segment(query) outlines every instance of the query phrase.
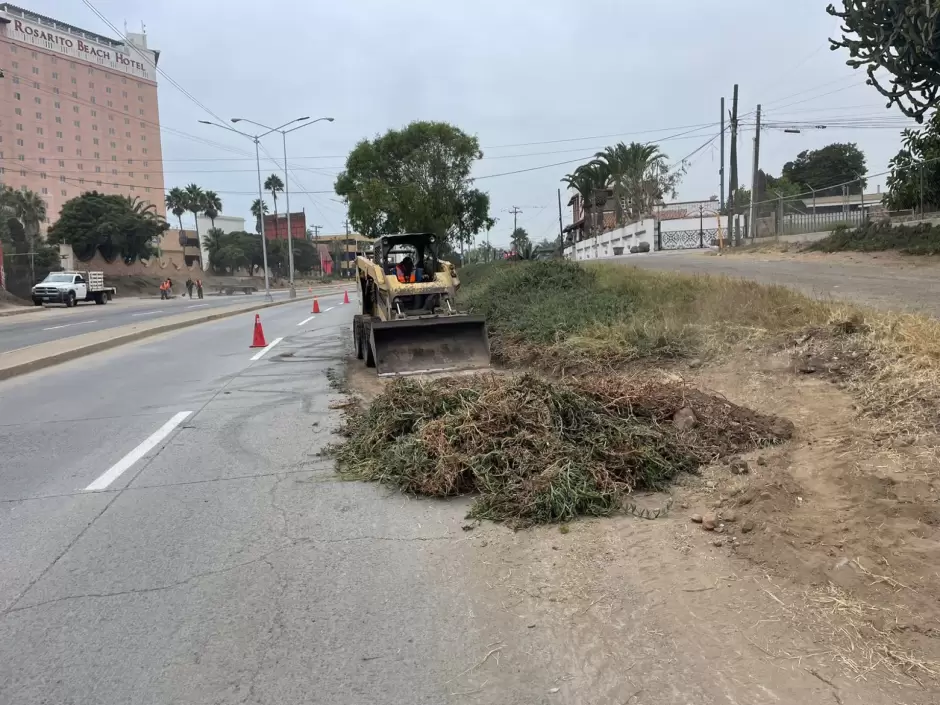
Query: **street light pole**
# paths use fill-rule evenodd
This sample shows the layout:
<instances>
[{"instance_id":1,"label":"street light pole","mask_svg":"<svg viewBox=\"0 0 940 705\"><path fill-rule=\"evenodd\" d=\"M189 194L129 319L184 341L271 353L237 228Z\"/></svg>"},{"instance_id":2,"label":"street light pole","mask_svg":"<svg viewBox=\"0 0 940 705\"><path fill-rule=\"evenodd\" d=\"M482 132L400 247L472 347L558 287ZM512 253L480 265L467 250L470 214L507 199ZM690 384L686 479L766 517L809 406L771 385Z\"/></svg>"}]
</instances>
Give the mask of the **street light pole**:
<instances>
[{"instance_id":1,"label":"street light pole","mask_svg":"<svg viewBox=\"0 0 940 705\"><path fill-rule=\"evenodd\" d=\"M225 125L218 124L210 121L200 120L199 122L203 124L215 126L235 133L248 138L254 142L256 153L256 162L259 196L259 213L260 233L262 245L263 263L265 286L265 300L269 302L273 301L270 290L267 255L266 240L264 230L263 196L262 189L260 163L260 139L268 133L257 135L252 135L240 131Z\"/></svg>"},{"instance_id":2,"label":"street light pole","mask_svg":"<svg viewBox=\"0 0 940 705\"><path fill-rule=\"evenodd\" d=\"M285 197L287 213L287 226L289 281L289 298L296 298L296 292L294 278L294 259L292 241L291 216L289 196L289 178L286 135L291 132L321 121L333 122L334 117L321 117L307 123L308 116L298 118L278 127L274 128L243 118L232 118L235 123L244 121L262 128L268 130L268 134L272 132L279 132L282 136L282 144L283 148ZM294 123L304 121L304 124L287 130L282 129Z\"/></svg>"}]
</instances>

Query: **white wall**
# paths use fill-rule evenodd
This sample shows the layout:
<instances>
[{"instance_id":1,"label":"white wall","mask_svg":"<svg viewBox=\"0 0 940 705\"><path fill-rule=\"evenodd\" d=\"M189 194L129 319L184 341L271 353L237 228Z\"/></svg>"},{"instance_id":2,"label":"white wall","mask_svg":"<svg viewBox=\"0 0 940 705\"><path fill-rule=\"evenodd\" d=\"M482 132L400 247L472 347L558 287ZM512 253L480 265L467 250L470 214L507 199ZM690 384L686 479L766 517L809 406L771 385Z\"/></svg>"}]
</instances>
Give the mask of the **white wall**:
<instances>
[{"instance_id":1,"label":"white wall","mask_svg":"<svg viewBox=\"0 0 940 705\"><path fill-rule=\"evenodd\" d=\"M623 247L623 255L629 255L631 246L637 246L644 242L648 243L651 252L656 249L656 219L650 218L602 234L567 247L564 251L565 257L578 261L614 257L614 247ZM691 218L660 221L662 232L699 231L700 225L703 231L716 230L719 226L717 216L713 215L702 218ZM727 238L727 217L722 217L720 227L725 238ZM742 228L743 226L743 216L737 216Z\"/></svg>"},{"instance_id":2,"label":"white wall","mask_svg":"<svg viewBox=\"0 0 940 705\"><path fill-rule=\"evenodd\" d=\"M245 230L245 219L240 217L220 215L215 218L215 227L225 233L239 232ZM205 240L204 236L212 226L212 221L207 217L200 214L197 218L197 223L200 236L200 247L202 260L208 270L209 257L205 245Z\"/></svg>"}]
</instances>

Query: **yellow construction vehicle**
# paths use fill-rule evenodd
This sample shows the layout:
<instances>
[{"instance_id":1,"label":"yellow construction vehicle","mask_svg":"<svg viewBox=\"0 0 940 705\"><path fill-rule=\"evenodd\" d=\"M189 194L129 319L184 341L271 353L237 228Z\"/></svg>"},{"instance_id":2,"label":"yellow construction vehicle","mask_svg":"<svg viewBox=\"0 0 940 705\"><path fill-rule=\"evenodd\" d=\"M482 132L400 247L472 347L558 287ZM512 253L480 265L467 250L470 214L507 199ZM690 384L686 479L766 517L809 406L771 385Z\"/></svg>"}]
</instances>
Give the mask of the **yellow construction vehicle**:
<instances>
[{"instance_id":1,"label":"yellow construction vehicle","mask_svg":"<svg viewBox=\"0 0 940 705\"><path fill-rule=\"evenodd\" d=\"M379 376L413 374L489 367L490 354L485 317L458 311L456 298L459 281L454 264L438 259L436 235L428 233L387 234L375 240L371 258L357 256L356 263L360 312L354 317L353 332L357 358L365 360L367 366L376 368Z\"/></svg>"}]
</instances>

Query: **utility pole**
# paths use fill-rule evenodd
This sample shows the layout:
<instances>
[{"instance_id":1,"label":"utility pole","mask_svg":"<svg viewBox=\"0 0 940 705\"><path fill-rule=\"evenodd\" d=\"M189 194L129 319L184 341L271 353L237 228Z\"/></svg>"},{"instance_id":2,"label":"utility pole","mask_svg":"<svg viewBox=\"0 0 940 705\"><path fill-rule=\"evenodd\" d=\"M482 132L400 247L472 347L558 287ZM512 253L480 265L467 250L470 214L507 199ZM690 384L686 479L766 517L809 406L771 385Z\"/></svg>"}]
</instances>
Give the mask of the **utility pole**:
<instances>
[{"instance_id":1,"label":"utility pole","mask_svg":"<svg viewBox=\"0 0 940 705\"><path fill-rule=\"evenodd\" d=\"M345 234L343 260L343 264L344 268L347 260L348 250L349 245L350 225L348 218L344 222ZM350 276L351 274L351 267L350 269Z\"/></svg>"},{"instance_id":2,"label":"utility pole","mask_svg":"<svg viewBox=\"0 0 940 705\"><path fill-rule=\"evenodd\" d=\"M564 254L563 222L561 197L560 188L557 191L558 212L559 226L559 255L563 256Z\"/></svg>"},{"instance_id":3,"label":"utility pole","mask_svg":"<svg viewBox=\"0 0 940 705\"><path fill-rule=\"evenodd\" d=\"M720 210L723 210L725 205L725 196L724 192L725 184L725 109L725 99L721 96L720 103L720 170L719 168L720 182L719 196L720 204Z\"/></svg>"},{"instance_id":4,"label":"utility pole","mask_svg":"<svg viewBox=\"0 0 940 705\"><path fill-rule=\"evenodd\" d=\"M519 207L513 206L508 212L513 215L514 219L513 236L517 229L517 220L518 214L523 212ZM511 247L512 245L512 237L511 235Z\"/></svg>"},{"instance_id":5,"label":"utility pole","mask_svg":"<svg viewBox=\"0 0 940 705\"><path fill-rule=\"evenodd\" d=\"M729 192L726 205L728 214L727 237L728 241L732 242L734 223L737 205L734 200L738 188L737 153L738 113L738 83L733 86L732 108L730 118L730 154Z\"/></svg>"},{"instance_id":6,"label":"utility pole","mask_svg":"<svg viewBox=\"0 0 940 705\"><path fill-rule=\"evenodd\" d=\"M759 182L759 162L761 119L761 105L758 103L756 111L756 131L754 142L752 181L750 212L750 233L752 238L757 236L758 200L759 198L758 190Z\"/></svg>"},{"instance_id":7,"label":"utility pole","mask_svg":"<svg viewBox=\"0 0 940 705\"><path fill-rule=\"evenodd\" d=\"M319 245L319 232L323 227L320 225L311 225L309 229L312 229L314 233L314 237L316 254L316 260L319 264L318 268L320 272L320 276L323 277L323 272L322 261L320 260Z\"/></svg>"}]
</instances>

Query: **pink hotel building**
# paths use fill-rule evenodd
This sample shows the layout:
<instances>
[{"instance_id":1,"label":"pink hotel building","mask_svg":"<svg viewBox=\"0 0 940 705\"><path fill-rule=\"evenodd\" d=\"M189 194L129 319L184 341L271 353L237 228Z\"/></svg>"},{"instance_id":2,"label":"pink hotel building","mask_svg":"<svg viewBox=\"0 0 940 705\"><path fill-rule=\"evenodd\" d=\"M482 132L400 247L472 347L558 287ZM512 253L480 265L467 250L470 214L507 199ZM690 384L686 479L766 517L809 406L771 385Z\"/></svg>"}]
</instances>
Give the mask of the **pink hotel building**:
<instances>
[{"instance_id":1,"label":"pink hotel building","mask_svg":"<svg viewBox=\"0 0 940 705\"><path fill-rule=\"evenodd\" d=\"M41 195L47 204L48 220L43 229L57 218L63 203L87 191L126 195L153 203L161 215L165 215L163 169L155 67L160 52L147 48L146 34L126 33L126 42L110 39L5 3L0 3L0 84L0 181L14 189L27 188Z\"/></svg>"}]
</instances>

